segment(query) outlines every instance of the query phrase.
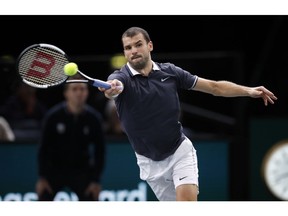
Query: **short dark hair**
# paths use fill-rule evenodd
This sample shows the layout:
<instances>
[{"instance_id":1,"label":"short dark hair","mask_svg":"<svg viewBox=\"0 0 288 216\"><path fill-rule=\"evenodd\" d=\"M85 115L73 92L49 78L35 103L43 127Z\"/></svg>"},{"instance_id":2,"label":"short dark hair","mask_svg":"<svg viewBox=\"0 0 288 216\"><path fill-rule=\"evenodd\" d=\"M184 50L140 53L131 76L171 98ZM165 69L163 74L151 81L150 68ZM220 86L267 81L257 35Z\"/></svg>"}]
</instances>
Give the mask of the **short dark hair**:
<instances>
[{"instance_id":1,"label":"short dark hair","mask_svg":"<svg viewBox=\"0 0 288 216\"><path fill-rule=\"evenodd\" d=\"M131 27L125 31L122 36L122 38L127 37L132 37L140 33L144 36L144 40L145 39L147 43L151 41L150 37L147 31L142 28L138 27Z\"/></svg>"}]
</instances>

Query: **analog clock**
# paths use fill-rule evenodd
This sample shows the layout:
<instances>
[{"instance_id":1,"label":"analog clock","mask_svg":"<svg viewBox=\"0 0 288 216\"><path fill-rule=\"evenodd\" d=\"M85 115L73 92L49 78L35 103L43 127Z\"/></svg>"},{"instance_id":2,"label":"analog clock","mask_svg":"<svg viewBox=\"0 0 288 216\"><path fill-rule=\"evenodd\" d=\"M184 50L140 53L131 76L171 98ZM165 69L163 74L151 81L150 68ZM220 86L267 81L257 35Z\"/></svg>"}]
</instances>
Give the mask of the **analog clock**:
<instances>
[{"instance_id":1,"label":"analog clock","mask_svg":"<svg viewBox=\"0 0 288 216\"><path fill-rule=\"evenodd\" d=\"M268 151L264 157L262 165L262 174L266 185L269 190L274 196L280 200L288 200L288 140L283 140L273 145Z\"/></svg>"}]
</instances>

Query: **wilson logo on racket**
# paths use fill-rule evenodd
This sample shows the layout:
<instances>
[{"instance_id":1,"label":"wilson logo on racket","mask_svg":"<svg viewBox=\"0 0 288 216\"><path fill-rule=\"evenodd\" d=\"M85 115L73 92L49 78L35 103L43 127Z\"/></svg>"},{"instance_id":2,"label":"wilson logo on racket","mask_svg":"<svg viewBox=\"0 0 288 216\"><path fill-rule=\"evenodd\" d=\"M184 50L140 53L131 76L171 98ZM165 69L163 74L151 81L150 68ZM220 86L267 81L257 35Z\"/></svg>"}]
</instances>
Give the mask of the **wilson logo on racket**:
<instances>
[{"instance_id":1,"label":"wilson logo on racket","mask_svg":"<svg viewBox=\"0 0 288 216\"><path fill-rule=\"evenodd\" d=\"M17 62L17 68L18 72L21 77L22 81L29 85L33 87L40 88L48 88L59 85L67 83L87 83L95 87L108 89L112 87L108 82L97 79L92 78L83 73L77 69L77 73L81 75L81 78L73 79L68 79L69 77L64 72L64 68L69 62L68 57L63 50L53 45L41 43L42 44L34 44L28 47L22 51L18 57ZM119 86L119 89L122 90L124 86Z\"/></svg>"},{"instance_id":2,"label":"wilson logo on racket","mask_svg":"<svg viewBox=\"0 0 288 216\"><path fill-rule=\"evenodd\" d=\"M31 76L39 78L44 78L50 75L51 69L55 64L55 60L54 57L46 53L42 52L38 52L35 57L35 58L31 64L31 65L27 73L27 76Z\"/></svg>"}]
</instances>

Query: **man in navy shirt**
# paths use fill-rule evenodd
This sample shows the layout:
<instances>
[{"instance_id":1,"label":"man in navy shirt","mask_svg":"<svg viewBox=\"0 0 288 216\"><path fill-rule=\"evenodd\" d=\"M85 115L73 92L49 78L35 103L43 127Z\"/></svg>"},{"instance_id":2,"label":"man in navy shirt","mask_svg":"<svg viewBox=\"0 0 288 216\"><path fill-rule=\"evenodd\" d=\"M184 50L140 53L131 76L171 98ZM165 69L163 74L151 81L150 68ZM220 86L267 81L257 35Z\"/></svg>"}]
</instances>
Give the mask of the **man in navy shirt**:
<instances>
[{"instance_id":1,"label":"man in navy shirt","mask_svg":"<svg viewBox=\"0 0 288 216\"><path fill-rule=\"evenodd\" d=\"M64 88L64 93L65 101L59 103L50 109L45 116L43 123L42 132L38 154L38 180L36 184L36 190L39 201L52 201L57 193L62 190L69 189L77 194L79 201L97 201L101 190L101 178L104 170L105 160L105 137L103 129L102 114L87 104L87 99L89 94L89 90L86 83L69 83Z\"/></svg>"},{"instance_id":2,"label":"man in navy shirt","mask_svg":"<svg viewBox=\"0 0 288 216\"><path fill-rule=\"evenodd\" d=\"M253 87L242 86L228 81L215 81L201 78L186 71L170 63L160 63L154 62L151 58L151 51L153 51L153 44L146 30L138 27L131 27L123 33L122 38L124 53L128 63L119 70L114 71L108 78L111 88L107 90L99 88L100 91L103 91L106 97L115 100L118 114L124 129L135 152L140 171L140 178L148 183L157 197L161 201L197 201L197 197L199 192L198 183L198 167L196 151L191 141L184 135L181 123L179 122L180 110L179 100L177 90L182 89L199 91L211 94L216 96L231 97L245 96L255 98L262 98L266 107L269 103L273 104L277 97L263 86Z\"/></svg>"}]
</instances>

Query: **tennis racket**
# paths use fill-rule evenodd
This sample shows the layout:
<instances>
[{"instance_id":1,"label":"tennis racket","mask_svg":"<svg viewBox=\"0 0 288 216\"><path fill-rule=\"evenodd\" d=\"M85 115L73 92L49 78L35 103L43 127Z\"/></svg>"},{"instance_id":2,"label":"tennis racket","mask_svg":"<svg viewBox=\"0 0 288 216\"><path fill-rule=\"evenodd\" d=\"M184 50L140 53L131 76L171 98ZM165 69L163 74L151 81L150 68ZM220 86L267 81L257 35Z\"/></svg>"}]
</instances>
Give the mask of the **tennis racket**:
<instances>
[{"instance_id":1,"label":"tennis racket","mask_svg":"<svg viewBox=\"0 0 288 216\"><path fill-rule=\"evenodd\" d=\"M22 51L17 60L17 70L23 82L33 87L40 88L47 88L60 85L64 83L74 83L76 82L87 83L95 87L99 87L107 89L111 88L110 84L104 81L97 79L92 78L86 75L79 70L77 71L84 79L69 79L68 81L69 76L64 73L64 66L69 63L68 57L64 51L54 45L41 43L39 44L35 44L28 47Z\"/></svg>"}]
</instances>

